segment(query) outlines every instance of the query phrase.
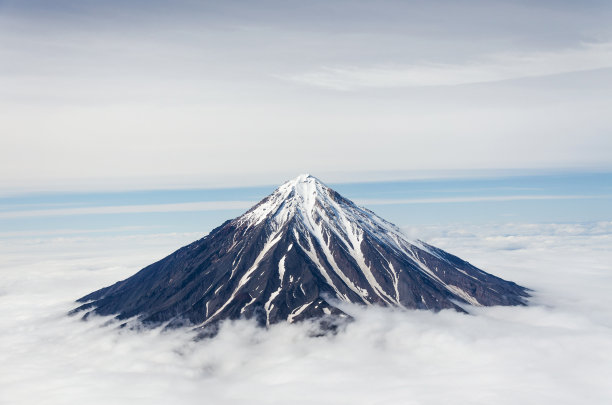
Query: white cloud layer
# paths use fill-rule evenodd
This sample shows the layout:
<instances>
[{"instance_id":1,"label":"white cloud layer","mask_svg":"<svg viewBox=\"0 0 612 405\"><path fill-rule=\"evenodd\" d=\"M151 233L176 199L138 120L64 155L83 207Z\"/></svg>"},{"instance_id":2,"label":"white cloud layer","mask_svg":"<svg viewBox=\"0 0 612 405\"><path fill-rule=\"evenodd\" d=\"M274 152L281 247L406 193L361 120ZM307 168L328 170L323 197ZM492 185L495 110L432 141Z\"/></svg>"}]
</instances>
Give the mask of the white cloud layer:
<instances>
[{"instance_id":1,"label":"white cloud layer","mask_svg":"<svg viewBox=\"0 0 612 405\"><path fill-rule=\"evenodd\" d=\"M316 71L289 76L288 79L305 84L338 90L357 90L363 88L378 88L440 86L451 86L467 84L493 82L530 77L544 76L612 67L612 42L584 44L579 48L569 49L552 52L511 53L494 54L482 57L478 60L465 63L423 63L406 66L346 67L326 67Z\"/></svg>"},{"instance_id":2,"label":"white cloud layer","mask_svg":"<svg viewBox=\"0 0 612 405\"><path fill-rule=\"evenodd\" d=\"M408 230L488 271L535 289L532 306L525 308L476 308L472 317L448 311L438 313L346 307L358 320L337 336L309 339L306 326L279 325L266 332L246 322L227 323L216 339L196 343L182 330L169 333L124 331L101 326L102 318L86 323L64 316L75 297L122 278L168 252L168 246L177 246L195 239L196 235L166 235L32 239L5 239L0 242L1 263L0 308L4 315L0 320L0 403L21 404L49 404L72 403L102 404L233 403L288 403L353 404L357 403L426 404L468 403L473 404L602 404L612 398L612 299L609 293L612 282L612 222L592 224L509 224L501 226L429 227Z\"/></svg>"}]
</instances>

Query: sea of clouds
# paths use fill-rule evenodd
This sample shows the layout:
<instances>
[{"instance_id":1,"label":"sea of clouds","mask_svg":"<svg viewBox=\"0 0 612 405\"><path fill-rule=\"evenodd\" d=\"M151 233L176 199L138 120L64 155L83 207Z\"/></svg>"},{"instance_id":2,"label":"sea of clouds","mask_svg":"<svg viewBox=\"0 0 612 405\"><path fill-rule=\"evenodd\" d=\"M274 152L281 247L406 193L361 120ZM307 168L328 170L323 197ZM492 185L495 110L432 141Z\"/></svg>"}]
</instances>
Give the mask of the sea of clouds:
<instances>
[{"instance_id":1,"label":"sea of clouds","mask_svg":"<svg viewBox=\"0 0 612 405\"><path fill-rule=\"evenodd\" d=\"M246 321L226 322L216 338L195 342L191 331L127 330L105 325L108 319L96 318L86 322L66 315L78 297L127 276L201 235L187 234L57 237L5 237L0 239L0 404L170 404L174 403L327 404L607 404L612 399L612 222L581 224L518 224L406 228L406 232L447 250L492 273L535 290L529 307L470 308L471 316L446 310L438 313L343 306L357 319L336 335L310 338L311 324L277 325L266 331Z\"/></svg>"}]
</instances>

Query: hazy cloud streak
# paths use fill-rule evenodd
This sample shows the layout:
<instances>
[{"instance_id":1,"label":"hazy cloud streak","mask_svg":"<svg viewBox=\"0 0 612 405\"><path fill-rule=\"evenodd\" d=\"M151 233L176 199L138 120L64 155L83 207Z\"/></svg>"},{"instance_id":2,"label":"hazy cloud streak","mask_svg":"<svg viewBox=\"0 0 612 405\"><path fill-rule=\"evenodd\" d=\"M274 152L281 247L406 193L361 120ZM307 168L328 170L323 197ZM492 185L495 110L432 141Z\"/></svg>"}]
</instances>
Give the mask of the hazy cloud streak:
<instances>
[{"instance_id":1,"label":"hazy cloud streak","mask_svg":"<svg viewBox=\"0 0 612 405\"><path fill-rule=\"evenodd\" d=\"M583 199L612 198L612 196L574 195L509 195L505 196L476 196L454 197L427 198L397 199L372 199L354 200L363 205L382 205L405 204L420 204L443 203L456 203L479 202L521 201L536 200L560 200Z\"/></svg>"},{"instance_id":2,"label":"hazy cloud streak","mask_svg":"<svg viewBox=\"0 0 612 405\"><path fill-rule=\"evenodd\" d=\"M0 212L0 219L32 217L55 216L90 215L93 214L113 214L136 213L171 212L213 211L227 210L246 209L250 208L254 203L253 201L206 201L204 202L174 203L166 204L133 205L111 206L83 207L31 210L12 211Z\"/></svg>"},{"instance_id":3,"label":"hazy cloud streak","mask_svg":"<svg viewBox=\"0 0 612 405\"><path fill-rule=\"evenodd\" d=\"M35 210L17 210L0 212L0 219L64 216L139 213L172 212L223 211L221 210L246 210L253 206L257 201L206 201L200 202L158 204L82 207L41 209ZM612 196L576 195L509 195L507 196L480 196L458 197L423 198L391 199L356 199L355 202L362 205L424 204L437 203L497 202L504 201L553 200L590 199L611 198Z\"/></svg>"},{"instance_id":4,"label":"hazy cloud streak","mask_svg":"<svg viewBox=\"0 0 612 405\"><path fill-rule=\"evenodd\" d=\"M318 70L286 77L287 79L304 84L338 90L356 90L364 88L378 88L437 86L452 86L466 84L491 82L599 69L612 67L612 42L585 44L579 48L552 52L508 53L493 54L468 63L424 63L405 66L397 65L333 67L325 67Z\"/></svg>"}]
</instances>

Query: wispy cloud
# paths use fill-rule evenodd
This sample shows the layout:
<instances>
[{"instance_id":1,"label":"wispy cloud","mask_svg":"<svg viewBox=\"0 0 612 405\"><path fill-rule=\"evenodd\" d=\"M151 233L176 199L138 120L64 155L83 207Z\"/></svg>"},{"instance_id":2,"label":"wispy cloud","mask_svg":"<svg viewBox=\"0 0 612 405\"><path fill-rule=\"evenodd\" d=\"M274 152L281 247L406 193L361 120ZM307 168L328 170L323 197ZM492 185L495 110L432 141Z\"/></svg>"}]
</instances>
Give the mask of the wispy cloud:
<instances>
[{"instance_id":1,"label":"wispy cloud","mask_svg":"<svg viewBox=\"0 0 612 405\"><path fill-rule=\"evenodd\" d=\"M81 207L40 209L34 210L14 210L0 212L0 219L65 216L92 215L121 214L131 213L184 212L239 210L246 210L254 205L257 201L206 201L200 202L157 204ZM476 196L454 197L424 198L378 199L356 199L355 202L361 205L429 204L434 203L457 203L480 202L491 202L533 200L565 200L611 198L609 195L508 195L506 196Z\"/></svg>"},{"instance_id":2,"label":"wispy cloud","mask_svg":"<svg viewBox=\"0 0 612 405\"><path fill-rule=\"evenodd\" d=\"M584 199L612 198L612 196L604 195L599 196L593 195L508 195L506 196L480 196L458 197L421 198L395 199L371 199L355 200L362 205L382 205L405 204L420 204L443 203L456 203L479 202L491 202L533 200L561 200Z\"/></svg>"},{"instance_id":3,"label":"wispy cloud","mask_svg":"<svg viewBox=\"0 0 612 405\"><path fill-rule=\"evenodd\" d=\"M340 66L324 67L313 71L291 75L285 78L303 84L338 90L356 90L366 88L381 88L435 86L449 86L476 83L492 82L529 77L543 76L580 71L584 71L612 67L612 42L582 44L580 48L566 49L558 51L523 53L503 53L488 55L478 60L474 60L463 63L443 63L427 62L409 65Z\"/></svg>"},{"instance_id":4,"label":"wispy cloud","mask_svg":"<svg viewBox=\"0 0 612 405\"><path fill-rule=\"evenodd\" d=\"M202 211L233 210L250 208L255 202L253 201L206 201L204 202L176 203L166 204L126 205L116 206L106 206L65 208L30 210L21 210L0 212L0 219L32 217L59 216L102 214L146 213L161 212L179 212Z\"/></svg>"},{"instance_id":5,"label":"wispy cloud","mask_svg":"<svg viewBox=\"0 0 612 405\"><path fill-rule=\"evenodd\" d=\"M151 230L156 227L152 225L147 226L126 226L109 228L89 229L74 229L70 228L50 229L25 230L4 232L0 232L0 238L9 238L32 237L50 236L71 235L80 234L78 235L93 234L124 233L129 232Z\"/></svg>"}]
</instances>

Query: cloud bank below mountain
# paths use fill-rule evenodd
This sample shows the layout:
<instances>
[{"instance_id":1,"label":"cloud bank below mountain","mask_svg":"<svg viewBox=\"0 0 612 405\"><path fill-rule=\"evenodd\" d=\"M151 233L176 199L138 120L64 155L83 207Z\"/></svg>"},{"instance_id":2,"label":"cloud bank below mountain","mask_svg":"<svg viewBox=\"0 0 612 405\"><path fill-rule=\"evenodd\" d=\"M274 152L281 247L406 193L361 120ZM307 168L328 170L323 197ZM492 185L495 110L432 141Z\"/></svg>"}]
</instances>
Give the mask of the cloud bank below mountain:
<instances>
[{"instance_id":1,"label":"cloud bank below mountain","mask_svg":"<svg viewBox=\"0 0 612 405\"><path fill-rule=\"evenodd\" d=\"M501 226L424 227L408 230L492 273L535 289L532 306L525 308L474 308L471 316L453 312L393 311L379 308L345 307L358 319L339 335L320 338L307 337L310 326L277 325L266 332L247 322L226 323L216 339L195 343L187 331L130 331L101 326L106 319L84 322L65 316L74 299L86 291L127 276L155 257L161 257L171 244L177 246L192 239L194 235L166 235L32 239L2 239L1 244L3 281L0 287L0 306L5 314L0 323L2 329L0 361L0 401L14 404L82 402L91 403L231 403L247 400L251 403L376 403L433 404L453 402L482 404L551 403L602 403L612 395L607 379L612 371L612 304L610 297L612 222L584 224L509 224Z\"/></svg>"}]
</instances>

